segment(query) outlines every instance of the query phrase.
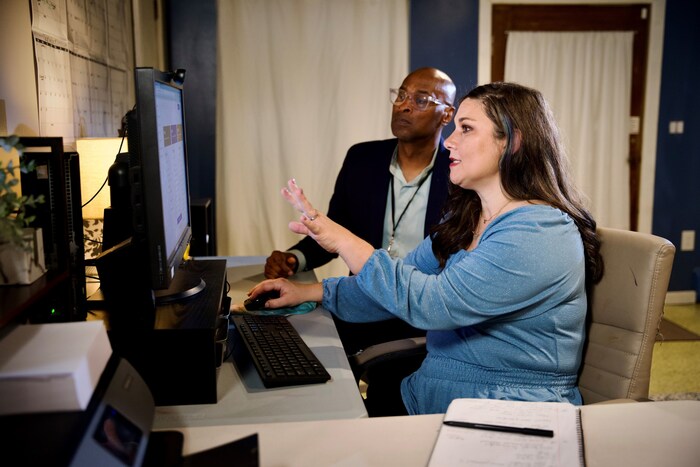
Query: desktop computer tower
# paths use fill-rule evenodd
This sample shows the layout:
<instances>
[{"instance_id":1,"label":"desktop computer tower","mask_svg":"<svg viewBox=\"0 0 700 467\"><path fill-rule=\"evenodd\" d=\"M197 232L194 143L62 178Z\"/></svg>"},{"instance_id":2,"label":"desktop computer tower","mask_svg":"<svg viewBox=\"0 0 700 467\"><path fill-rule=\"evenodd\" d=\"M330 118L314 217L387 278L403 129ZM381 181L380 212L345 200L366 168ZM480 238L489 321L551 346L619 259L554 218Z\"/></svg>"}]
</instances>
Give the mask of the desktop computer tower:
<instances>
[{"instance_id":1,"label":"desktop computer tower","mask_svg":"<svg viewBox=\"0 0 700 467\"><path fill-rule=\"evenodd\" d=\"M24 137L19 139L24 148L24 157L27 162L32 161L36 164L36 170L21 174L21 188L24 195L44 196L44 203L39 204L33 209L27 208L27 215L35 216L29 227L42 228L45 262L49 275L66 277L51 292L57 296L57 300L46 299L41 306L34 310L31 320L35 322L68 321L84 320L86 316L86 305L83 227L80 184L79 160L77 152L63 152L63 141L61 137Z\"/></svg>"},{"instance_id":2,"label":"desktop computer tower","mask_svg":"<svg viewBox=\"0 0 700 467\"><path fill-rule=\"evenodd\" d=\"M190 205L192 233L192 239L190 245L190 255L194 257L211 256L216 256L216 247L214 213L213 203L211 198L192 199Z\"/></svg>"},{"instance_id":3,"label":"desktop computer tower","mask_svg":"<svg viewBox=\"0 0 700 467\"><path fill-rule=\"evenodd\" d=\"M175 302L156 305L154 310L148 310L130 303L134 293L126 284L123 295L130 306L110 303L108 298L95 294L90 297L90 304L96 315L104 320L113 352L126 360L136 369L148 386L157 406L204 404L217 404L217 373L224 358L228 333L228 317L231 299L227 296L226 259L204 260L195 259L182 266L186 271L202 278L207 286L199 294Z\"/></svg>"}]
</instances>

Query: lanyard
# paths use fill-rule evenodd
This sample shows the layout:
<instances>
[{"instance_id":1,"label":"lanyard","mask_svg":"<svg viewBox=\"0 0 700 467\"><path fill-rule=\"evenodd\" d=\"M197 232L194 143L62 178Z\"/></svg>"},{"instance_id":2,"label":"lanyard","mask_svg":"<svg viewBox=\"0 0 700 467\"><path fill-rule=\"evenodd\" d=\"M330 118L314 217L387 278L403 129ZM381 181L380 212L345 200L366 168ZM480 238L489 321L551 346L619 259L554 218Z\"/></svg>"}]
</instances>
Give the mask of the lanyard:
<instances>
[{"instance_id":1,"label":"lanyard","mask_svg":"<svg viewBox=\"0 0 700 467\"><path fill-rule=\"evenodd\" d=\"M408 202L399 216L398 220L395 220L395 208L394 181L394 176L392 175L390 182L391 199L392 219L392 230L389 243L387 248L387 252L391 253L397 228L408 208L425 181L429 178L433 170L432 166L423 179L419 183Z\"/></svg>"}]
</instances>

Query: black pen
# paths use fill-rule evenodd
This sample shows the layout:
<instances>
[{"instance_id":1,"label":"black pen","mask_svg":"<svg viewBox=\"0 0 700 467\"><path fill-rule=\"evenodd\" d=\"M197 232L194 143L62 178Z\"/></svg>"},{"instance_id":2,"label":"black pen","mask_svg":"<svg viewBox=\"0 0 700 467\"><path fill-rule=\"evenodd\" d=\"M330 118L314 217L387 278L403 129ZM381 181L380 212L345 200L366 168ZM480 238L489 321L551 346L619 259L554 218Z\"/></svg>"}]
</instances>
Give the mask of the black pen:
<instances>
[{"instance_id":1,"label":"black pen","mask_svg":"<svg viewBox=\"0 0 700 467\"><path fill-rule=\"evenodd\" d=\"M553 437L555 433L551 430L539 429L534 428L518 427L477 423L458 421L443 421L443 425L465 428L477 429L521 434L545 437Z\"/></svg>"}]
</instances>

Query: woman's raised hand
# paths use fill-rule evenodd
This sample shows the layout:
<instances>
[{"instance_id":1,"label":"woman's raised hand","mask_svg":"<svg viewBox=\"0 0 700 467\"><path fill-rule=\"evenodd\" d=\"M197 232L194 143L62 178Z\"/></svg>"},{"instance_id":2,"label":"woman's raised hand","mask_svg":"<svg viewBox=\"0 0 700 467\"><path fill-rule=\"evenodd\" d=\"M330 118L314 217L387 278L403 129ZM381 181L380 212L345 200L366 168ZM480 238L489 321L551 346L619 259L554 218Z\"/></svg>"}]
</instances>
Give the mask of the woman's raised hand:
<instances>
[{"instance_id":1,"label":"woman's raised hand","mask_svg":"<svg viewBox=\"0 0 700 467\"><path fill-rule=\"evenodd\" d=\"M293 232L310 236L320 244L323 248L332 253L339 253L340 245L345 238L354 234L333 221L313 207L304 194L302 189L297 185L295 179L290 179L286 187L281 190L283 197L296 209L303 214L298 221L293 221L289 223L289 227Z\"/></svg>"},{"instance_id":2,"label":"woman's raised hand","mask_svg":"<svg viewBox=\"0 0 700 467\"><path fill-rule=\"evenodd\" d=\"M338 253L353 273L357 274L374 250L370 244L356 236L347 229L333 221L313 207L304 194L302 189L297 185L295 179L290 179L287 184L281 191L283 197L296 209L303 214L298 221L289 222L289 229L296 233L310 236L321 246L326 250L332 253Z\"/></svg>"}]
</instances>

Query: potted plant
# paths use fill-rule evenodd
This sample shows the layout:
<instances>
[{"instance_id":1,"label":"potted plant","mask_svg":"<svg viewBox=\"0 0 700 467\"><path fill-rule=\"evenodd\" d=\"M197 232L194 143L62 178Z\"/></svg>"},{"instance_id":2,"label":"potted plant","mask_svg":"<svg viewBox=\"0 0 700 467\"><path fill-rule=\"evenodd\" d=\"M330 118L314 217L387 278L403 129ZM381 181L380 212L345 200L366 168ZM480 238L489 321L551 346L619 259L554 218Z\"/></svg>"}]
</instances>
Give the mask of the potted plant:
<instances>
[{"instance_id":1,"label":"potted plant","mask_svg":"<svg viewBox=\"0 0 700 467\"><path fill-rule=\"evenodd\" d=\"M33 282L45 272L44 258L42 238L40 229L33 229L27 228L35 217L27 215L27 208L34 208L37 204L45 202L43 195L37 196L23 196L18 193L17 188L20 182L18 172L25 173L36 169L33 161L25 162L23 155L23 147L18 136L14 135L7 137L0 137L0 148L11 154L13 149L19 153L19 166L15 164L10 157L5 164L0 158L0 285L21 284L28 284Z\"/></svg>"}]
</instances>

